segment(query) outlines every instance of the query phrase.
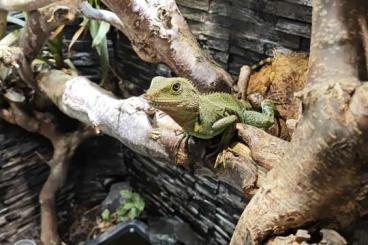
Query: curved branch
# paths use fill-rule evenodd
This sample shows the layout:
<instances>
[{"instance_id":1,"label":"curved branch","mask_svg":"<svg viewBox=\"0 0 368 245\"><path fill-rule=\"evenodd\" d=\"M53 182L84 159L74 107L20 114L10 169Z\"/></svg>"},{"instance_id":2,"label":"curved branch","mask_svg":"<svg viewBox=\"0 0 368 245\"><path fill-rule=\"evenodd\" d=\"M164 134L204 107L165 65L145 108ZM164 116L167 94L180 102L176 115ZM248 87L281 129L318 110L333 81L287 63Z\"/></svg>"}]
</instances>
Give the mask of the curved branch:
<instances>
[{"instance_id":1,"label":"curved branch","mask_svg":"<svg viewBox=\"0 0 368 245\"><path fill-rule=\"evenodd\" d=\"M71 22L78 16L79 12L77 0L64 0L62 1L53 1L53 3L43 8L41 8L36 11L32 11L27 19L26 25L23 30L19 41L19 45L23 50L25 56L29 61L33 59L39 52L42 47L52 34L52 32L61 26Z\"/></svg>"},{"instance_id":2,"label":"curved branch","mask_svg":"<svg viewBox=\"0 0 368 245\"><path fill-rule=\"evenodd\" d=\"M88 2L84 1L79 6L82 13L85 17L93 19L98 20L104 21L110 24L120 30L124 30L126 28L124 24L115 13L106 10L93 8Z\"/></svg>"},{"instance_id":3,"label":"curved branch","mask_svg":"<svg viewBox=\"0 0 368 245\"><path fill-rule=\"evenodd\" d=\"M268 170L272 169L273 167L278 165L290 145L290 143L279 138L273 136L260 129L247 125L242 124L238 124L237 127L239 135L249 147L251 150L252 158L260 165Z\"/></svg>"},{"instance_id":4,"label":"curved branch","mask_svg":"<svg viewBox=\"0 0 368 245\"><path fill-rule=\"evenodd\" d=\"M102 0L120 19L125 24L120 29L131 41L134 49L142 60L152 63L166 63L177 75L189 78L194 81L197 87L202 91L225 90L229 91L234 82L229 74L204 53L192 33L184 18L181 14L174 0L154 1L124 0Z\"/></svg>"},{"instance_id":5,"label":"curved branch","mask_svg":"<svg viewBox=\"0 0 368 245\"><path fill-rule=\"evenodd\" d=\"M134 97L123 100L116 99L113 95L94 84L84 77L74 77L58 70L41 73L38 82L41 90L67 115L91 126L111 136L116 138L133 150L143 155L165 160L170 160L169 154L163 146L152 140L149 137L152 128L150 115L146 113L150 110L148 103L141 97Z\"/></svg>"},{"instance_id":6,"label":"curved branch","mask_svg":"<svg viewBox=\"0 0 368 245\"><path fill-rule=\"evenodd\" d=\"M97 130L116 138L129 148L138 153L156 160L163 160L170 163L176 163L185 167L191 167L198 168L206 164L202 154L211 143L211 141L199 140L195 140L190 147L186 147L183 135L177 133L180 128L173 120L161 112L153 110L146 101L141 97L133 97L122 100L116 98L84 77L76 76L74 77L61 71L53 70L52 71L41 73L38 80L39 87L57 106L60 110L69 116L92 126ZM253 195L256 189L263 185L264 177L267 171L251 159L233 155L231 152L223 157L226 164L226 174L221 177L238 189L242 189L247 196ZM159 127L161 133L159 138L155 140L150 139L150 135L154 127ZM196 161L196 166L191 166L190 164L194 157Z\"/></svg>"}]
</instances>

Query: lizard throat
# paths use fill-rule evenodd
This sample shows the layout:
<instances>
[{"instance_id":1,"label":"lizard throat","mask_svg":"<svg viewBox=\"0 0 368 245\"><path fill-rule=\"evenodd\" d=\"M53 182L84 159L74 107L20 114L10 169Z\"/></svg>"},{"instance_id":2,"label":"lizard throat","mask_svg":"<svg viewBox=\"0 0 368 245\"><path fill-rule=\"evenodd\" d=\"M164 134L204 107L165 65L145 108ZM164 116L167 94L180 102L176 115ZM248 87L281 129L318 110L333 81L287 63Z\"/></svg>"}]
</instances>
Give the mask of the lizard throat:
<instances>
[{"instance_id":1,"label":"lizard throat","mask_svg":"<svg viewBox=\"0 0 368 245\"><path fill-rule=\"evenodd\" d=\"M197 103L189 102L191 103L178 102L174 102L172 101L164 103L165 102L156 102L150 101L150 105L164 112L174 119L180 126L184 127L192 123L198 115L199 107Z\"/></svg>"},{"instance_id":2,"label":"lizard throat","mask_svg":"<svg viewBox=\"0 0 368 245\"><path fill-rule=\"evenodd\" d=\"M177 112L183 111L187 111L196 112L199 110L199 106L194 103L186 104L188 103L178 102L172 102L174 101L166 102L161 102L149 101L149 104L154 107L163 111L179 111Z\"/></svg>"}]
</instances>

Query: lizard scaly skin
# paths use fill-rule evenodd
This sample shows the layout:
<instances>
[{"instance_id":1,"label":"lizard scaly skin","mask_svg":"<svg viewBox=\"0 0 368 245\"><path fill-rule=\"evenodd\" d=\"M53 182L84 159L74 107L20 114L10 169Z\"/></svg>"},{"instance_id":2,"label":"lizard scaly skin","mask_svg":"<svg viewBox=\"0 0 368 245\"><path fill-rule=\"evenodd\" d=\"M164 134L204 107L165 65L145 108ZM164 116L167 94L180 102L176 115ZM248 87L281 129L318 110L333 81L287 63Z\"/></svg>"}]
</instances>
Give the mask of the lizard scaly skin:
<instances>
[{"instance_id":1,"label":"lizard scaly skin","mask_svg":"<svg viewBox=\"0 0 368 245\"><path fill-rule=\"evenodd\" d=\"M200 94L191 81L184 78L176 77L171 78L159 77L155 77L152 81L150 87L144 96L149 102L155 108L163 111L173 118L183 129L186 134L203 139L210 139L223 133L222 143L224 147L229 143L233 135L235 124L239 122L261 128L268 128L274 124L274 106L272 102L268 100L262 101L262 112L258 112L253 110L249 102L239 100L231 94L223 93L218 93Z\"/></svg>"}]
</instances>

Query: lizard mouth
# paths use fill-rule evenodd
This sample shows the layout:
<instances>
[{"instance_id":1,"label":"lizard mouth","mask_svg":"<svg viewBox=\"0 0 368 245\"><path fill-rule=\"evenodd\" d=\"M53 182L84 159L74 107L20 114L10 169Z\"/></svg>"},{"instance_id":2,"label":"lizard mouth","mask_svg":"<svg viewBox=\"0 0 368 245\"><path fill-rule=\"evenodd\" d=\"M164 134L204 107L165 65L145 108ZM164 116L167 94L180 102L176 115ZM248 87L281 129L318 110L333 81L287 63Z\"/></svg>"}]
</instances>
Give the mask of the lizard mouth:
<instances>
[{"instance_id":1,"label":"lizard mouth","mask_svg":"<svg viewBox=\"0 0 368 245\"><path fill-rule=\"evenodd\" d=\"M160 109L171 108L175 107L180 103L170 102L159 102L149 101L149 104L154 107Z\"/></svg>"}]
</instances>

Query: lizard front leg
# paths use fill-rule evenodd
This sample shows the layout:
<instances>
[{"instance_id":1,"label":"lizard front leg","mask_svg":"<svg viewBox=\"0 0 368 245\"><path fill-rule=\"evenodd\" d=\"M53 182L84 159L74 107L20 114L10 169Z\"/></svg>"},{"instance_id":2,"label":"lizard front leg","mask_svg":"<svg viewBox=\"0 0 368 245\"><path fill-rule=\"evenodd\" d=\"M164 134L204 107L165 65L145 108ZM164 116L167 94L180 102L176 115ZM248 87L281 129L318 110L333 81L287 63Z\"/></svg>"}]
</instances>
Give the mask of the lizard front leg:
<instances>
[{"instance_id":1,"label":"lizard front leg","mask_svg":"<svg viewBox=\"0 0 368 245\"><path fill-rule=\"evenodd\" d=\"M262 111L261 113L256 111L251 111L245 110L242 114L242 123L260 128L267 128L271 127L274 123L275 121L274 117L275 113L275 107L273 102L269 100L264 100L261 105Z\"/></svg>"},{"instance_id":2,"label":"lizard front leg","mask_svg":"<svg viewBox=\"0 0 368 245\"><path fill-rule=\"evenodd\" d=\"M235 115L230 115L216 121L212 126L212 129L216 131L220 131L224 132L222 134L221 140L218 146L218 150L220 150L228 146L229 145L234 134L235 123L239 120L237 116Z\"/></svg>"},{"instance_id":3,"label":"lizard front leg","mask_svg":"<svg viewBox=\"0 0 368 245\"><path fill-rule=\"evenodd\" d=\"M232 115L225 117L217 121L212 125L212 129L216 131L222 131L222 134L221 139L219 143L216 148L217 148L214 152L216 153L230 145L232 139L234 135L236 122L239 120L237 116L233 115ZM214 165L215 169L220 161L216 160L215 167Z\"/></svg>"}]
</instances>

